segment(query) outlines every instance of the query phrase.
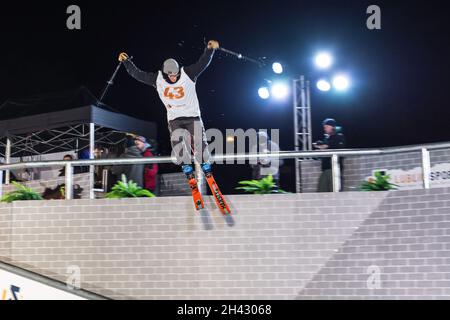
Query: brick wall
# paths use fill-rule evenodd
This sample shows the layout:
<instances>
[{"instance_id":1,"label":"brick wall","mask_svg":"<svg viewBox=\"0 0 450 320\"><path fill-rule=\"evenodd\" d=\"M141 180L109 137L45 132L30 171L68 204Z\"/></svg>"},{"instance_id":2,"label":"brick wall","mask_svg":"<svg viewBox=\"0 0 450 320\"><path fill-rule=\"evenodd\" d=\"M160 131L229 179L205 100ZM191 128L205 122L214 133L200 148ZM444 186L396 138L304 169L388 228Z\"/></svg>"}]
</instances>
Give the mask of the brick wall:
<instances>
[{"instance_id":1,"label":"brick wall","mask_svg":"<svg viewBox=\"0 0 450 320\"><path fill-rule=\"evenodd\" d=\"M7 235L2 253L16 264L34 271L65 281L67 266L76 265L81 268L83 288L114 298L167 299L294 299L298 292L320 269L334 252L379 204L388 193L345 193L321 195L304 194L254 196L248 195L230 196L229 200L234 211L235 226L229 226L209 197L205 200L210 214L200 215L193 211L192 197L173 197L125 200L21 201L10 205L2 204L1 209L13 213L0 226L0 234Z\"/></svg>"},{"instance_id":2,"label":"brick wall","mask_svg":"<svg viewBox=\"0 0 450 320\"><path fill-rule=\"evenodd\" d=\"M181 171L177 173L171 173L163 174L159 176L160 191L159 196L176 196L191 195L191 191L187 182L186 177ZM205 193L206 191L206 182L202 187L202 192Z\"/></svg>"},{"instance_id":3,"label":"brick wall","mask_svg":"<svg viewBox=\"0 0 450 320\"><path fill-rule=\"evenodd\" d=\"M301 192L304 193L312 193L317 192L317 188L319 179L321 172L321 160L303 160L300 165L300 170Z\"/></svg>"},{"instance_id":4,"label":"brick wall","mask_svg":"<svg viewBox=\"0 0 450 320\"><path fill-rule=\"evenodd\" d=\"M433 190L417 190L392 192L378 209L374 211L333 256L314 278L300 292L297 299L450 299L450 187Z\"/></svg>"},{"instance_id":5,"label":"brick wall","mask_svg":"<svg viewBox=\"0 0 450 320\"><path fill-rule=\"evenodd\" d=\"M9 260L11 256L12 234L12 209L10 205L4 205L0 204L0 259L5 260L3 261Z\"/></svg>"},{"instance_id":6,"label":"brick wall","mask_svg":"<svg viewBox=\"0 0 450 320\"><path fill-rule=\"evenodd\" d=\"M385 192L350 192L334 194L238 195L228 197L234 214L234 226L230 226L215 207L211 197L205 199L209 214L195 213L191 197L172 197L144 199L47 201L24 201L11 204L0 204L0 258L65 282L67 266L76 265L81 268L83 288L117 299L394 299L450 299L450 188Z\"/></svg>"},{"instance_id":7,"label":"brick wall","mask_svg":"<svg viewBox=\"0 0 450 320\"><path fill-rule=\"evenodd\" d=\"M188 184L187 184L185 175L182 173L169 173L167 174L163 174L159 176L160 190L160 196L171 196L186 195L190 195L190 190Z\"/></svg>"}]
</instances>

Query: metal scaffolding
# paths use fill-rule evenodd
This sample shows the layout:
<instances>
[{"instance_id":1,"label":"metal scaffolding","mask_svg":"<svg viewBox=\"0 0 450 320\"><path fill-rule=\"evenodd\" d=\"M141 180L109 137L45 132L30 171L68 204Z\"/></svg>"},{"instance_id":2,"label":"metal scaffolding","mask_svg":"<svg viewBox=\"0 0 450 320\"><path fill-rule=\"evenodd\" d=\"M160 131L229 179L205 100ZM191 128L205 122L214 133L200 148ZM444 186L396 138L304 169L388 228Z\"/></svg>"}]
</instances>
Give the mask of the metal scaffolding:
<instances>
[{"instance_id":1,"label":"metal scaffolding","mask_svg":"<svg viewBox=\"0 0 450 320\"><path fill-rule=\"evenodd\" d=\"M295 151L308 151L312 150L312 134L310 92L310 82L305 80L305 78L302 74L299 79L293 79L293 107L294 129L294 145ZM301 170L300 165L301 159L297 158L295 160L295 179L296 191L297 193L301 192Z\"/></svg>"},{"instance_id":2,"label":"metal scaffolding","mask_svg":"<svg viewBox=\"0 0 450 320\"><path fill-rule=\"evenodd\" d=\"M78 152L89 147L90 160L94 159L94 150L95 144L106 146L116 146L125 142L125 135L123 132L96 125L93 122L88 124L79 124L56 129L42 130L27 134L9 134L4 140L0 140L0 155L4 160L4 164L11 164L11 158L26 158L30 157L33 161L40 161L43 154L48 154L53 152L72 151ZM90 185L94 186L94 166L89 166L90 180ZM5 184L9 184L10 178L10 171L5 169ZM90 189L90 198L93 200L94 196L93 186Z\"/></svg>"}]
</instances>

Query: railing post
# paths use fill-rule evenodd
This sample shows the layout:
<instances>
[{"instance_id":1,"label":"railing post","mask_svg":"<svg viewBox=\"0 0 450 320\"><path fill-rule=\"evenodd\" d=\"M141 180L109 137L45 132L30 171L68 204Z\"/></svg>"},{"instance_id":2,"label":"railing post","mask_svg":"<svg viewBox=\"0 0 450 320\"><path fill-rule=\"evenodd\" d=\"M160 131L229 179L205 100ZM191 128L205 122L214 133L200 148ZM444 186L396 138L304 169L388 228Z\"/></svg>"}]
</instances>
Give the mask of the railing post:
<instances>
[{"instance_id":1,"label":"railing post","mask_svg":"<svg viewBox=\"0 0 450 320\"><path fill-rule=\"evenodd\" d=\"M332 176L333 192L338 192L340 191L341 183L341 175L339 161L339 157L337 154L333 154L332 157Z\"/></svg>"},{"instance_id":2,"label":"railing post","mask_svg":"<svg viewBox=\"0 0 450 320\"><path fill-rule=\"evenodd\" d=\"M294 148L297 153L300 149L299 144L298 111L298 84L299 80L294 78L292 82L293 104L293 109L294 131ZM295 157L294 159L295 171L295 192L299 194L301 190L300 171L300 167L299 158Z\"/></svg>"},{"instance_id":3,"label":"railing post","mask_svg":"<svg viewBox=\"0 0 450 320\"><path fill-rule=\"evenodd\" d=\"M94 159L95 136L95 124L90 122L89 127L89 159L92 160ZM95 181L95 175L94 171L95 169L93 165L89 165L89 199L95 199L94 187Z\"/></svg>"},{"instance_id":4,"label":"railing post","mask_svg":"<svg viewBox=\"0 0 450 320\"><path fill-rule=\"evenodd\" d=\"M3 195L3 170L0 170L0 199Z\"/></svg>"},{"instance_id":5,"label":"railing post","mask_svg":"<svg viewBox=\"0 0 450 320\"><path fill-rule=\"evenodd\" d=\"M5 164L10 164L11 162L11 141L9 137L8 136L6 141L5 156ZM10 183L10 171L9 169L5 171L5 185L9 185Z\"/></svg>"},{"instance_id":6,"label":"railing post","mask_svg":"<svg viewBox=\"0 0 450 320\"><path fill-rule=\"evenodd\" d=\"M108 190L108 169L103 169L102 174L102 186L103 192L107 192Z\"/></svg>"},{"instance_id":7,"label":"railing post","mask_svg":"<svg viewBox=\"0 0 450 320\"><path fill-rule=\"evenodd\" d=\"M67 200L71 200L73 197L73 168L70 162L68 162L65 166L65 199Z\"/></svg>"},{"instance_id":8,"label":"railing post","mask_svg":"<svg viewBox=\"0 0 450 320\"><path fill-rule=\"evenodd\" d=\"M430 157L430 153L426 148L422 148L422 167L423 179L423 183L424 189L430 189L430 178L431 168Z\"/></svg>"}]
</instances>

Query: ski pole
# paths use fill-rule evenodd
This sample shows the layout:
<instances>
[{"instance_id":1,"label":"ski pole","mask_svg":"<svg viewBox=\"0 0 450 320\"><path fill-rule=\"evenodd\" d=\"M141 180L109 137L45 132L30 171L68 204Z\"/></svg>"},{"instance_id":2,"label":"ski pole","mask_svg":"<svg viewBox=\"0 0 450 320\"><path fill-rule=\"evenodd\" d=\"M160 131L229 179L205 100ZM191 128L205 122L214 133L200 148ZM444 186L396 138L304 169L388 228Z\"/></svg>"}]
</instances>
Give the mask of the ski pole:
<instances>
[{"instance_id":1,"label":"ski pole","mask_svg":"<svg viewBox=\"0 0 450 320\"><path fill-rule=\"evenodd\" d=\"M103 100L105 96L111 85L113 85L114 82L113 82L123 62L121 61L120 61L115 70L113 74L109 80L108 79L107 84L100 98L99 102L101 103ZM133 57L128 58L131 60Z\"/></svg>"},{"instance_id":2,"label":"ski pole","mask_svg":"<svg viewBox=\"0 0 450 320\"><path fill-rule=\"evenodd\" d=\"M264 66L264 62L259 60L256 60L252 58L245 56L240 53L235 52L221 47L218 48L218 49L228 54L235 56L239 59L247 60L248 61L258 64L260 68L261 67Z\"/></svg>"}]
</instances>

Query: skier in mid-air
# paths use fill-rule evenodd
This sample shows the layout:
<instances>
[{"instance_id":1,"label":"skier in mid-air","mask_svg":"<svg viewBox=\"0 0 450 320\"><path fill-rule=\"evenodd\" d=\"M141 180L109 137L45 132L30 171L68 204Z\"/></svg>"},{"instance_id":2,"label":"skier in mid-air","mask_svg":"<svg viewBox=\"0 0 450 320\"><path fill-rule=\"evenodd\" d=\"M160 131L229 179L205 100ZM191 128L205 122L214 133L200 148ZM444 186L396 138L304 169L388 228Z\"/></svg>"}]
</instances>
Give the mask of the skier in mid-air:
<instances>
[{"instance_id":1,"label":"skier in mid-air","mask_svg":"<svg viewBox=\"0 0 450 320\"><path fill-rule=\"evenodd\" d=\"M196 90L196 81L198 77L209 65L213 57L215 50L219 48L219 43L214 40L210 40L207 45L204 52L198 61L190 66L180 67L175 59L168 59L164 61L162 71L161 70L156 73L142 71L134 64L126 53L120 53L119 57L119 61L123 63L126 68L128 73L137 80L151 86L155 87L161 100L166 107L168 120L168 126L171 137L172 149L179 143L171 134L178 129L184 129L189 132L191 139L191 146L201 146L201 148L193 148L195 158L200 164L209 185L219 207L224 214L231 213L212 175L211 165L209 162L209 153L206 146L208 146L200 111ZM197 209L202 209L204 206L197 184L192 164L185 161L181 168L188 178L190 187L191 187L195 205ZM178 154L176 154L178 161L181 162Z\"/></svg>"}]
</instances>

